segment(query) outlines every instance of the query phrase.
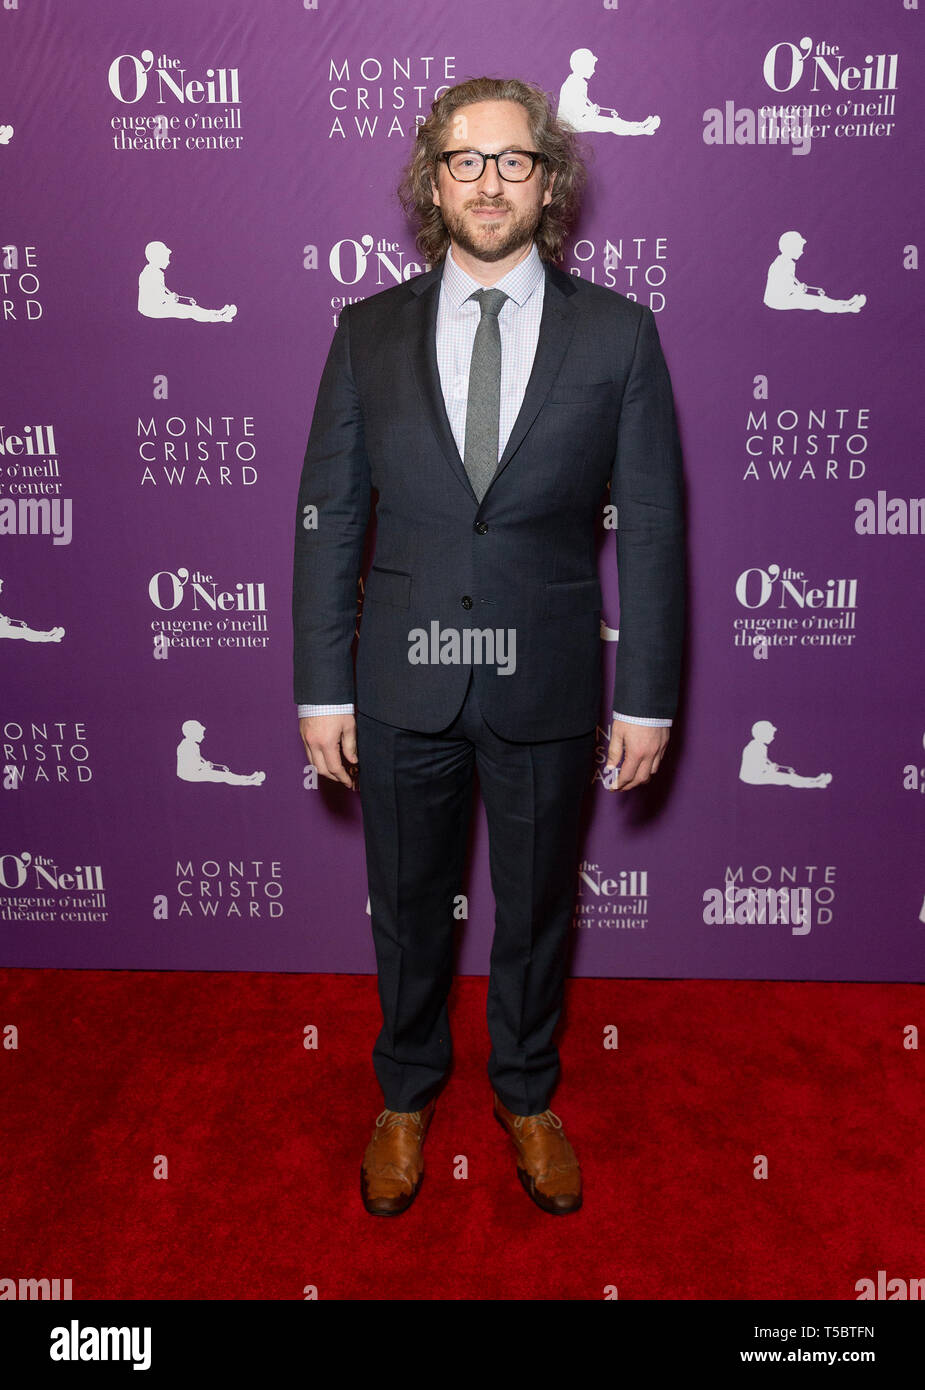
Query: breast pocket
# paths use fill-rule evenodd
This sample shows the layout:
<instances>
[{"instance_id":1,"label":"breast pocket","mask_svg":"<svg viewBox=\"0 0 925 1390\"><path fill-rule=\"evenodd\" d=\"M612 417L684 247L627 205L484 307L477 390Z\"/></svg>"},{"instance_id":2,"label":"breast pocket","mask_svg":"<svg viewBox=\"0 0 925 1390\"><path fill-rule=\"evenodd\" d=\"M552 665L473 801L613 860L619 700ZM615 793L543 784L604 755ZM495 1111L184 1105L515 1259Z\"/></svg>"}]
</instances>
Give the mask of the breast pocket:
<instances>
[{"instance_id":1,"label":"breast pocket","mask_svg":"<svg viewBox=\"0 0 925 1390\"><path fill-rule=\"evenodd\" d=\"M598 404L606 401L609 393L613 394L615 390L614 383L607 381L606 382L554 385L551 390L547 399L547 404L582 405Z\"/></svg>"},{"instance_id":2,"label":"breast pocket","mask_svg":"<svg viewBox=\"0 0 925 1390\"><path fill-rule=\"evenodd\" d=\"M367 577L364 593L364 601L382 603L399 608L409 608L410 599L412 576L405 572L383 568L373 565Z\"/></svg>"}]
</instances>

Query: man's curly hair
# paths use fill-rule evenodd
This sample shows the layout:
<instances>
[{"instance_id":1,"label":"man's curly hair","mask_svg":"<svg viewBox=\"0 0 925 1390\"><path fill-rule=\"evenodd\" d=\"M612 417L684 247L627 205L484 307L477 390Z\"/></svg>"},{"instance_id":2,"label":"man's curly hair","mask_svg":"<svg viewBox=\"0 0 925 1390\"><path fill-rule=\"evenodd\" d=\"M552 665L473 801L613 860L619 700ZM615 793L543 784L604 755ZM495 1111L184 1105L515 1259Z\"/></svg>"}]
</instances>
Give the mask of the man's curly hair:
<instances>
[{"instance_id":1,"label":"man's curly hair","mask_svg":"<svg viewBox=\"0 0 925 1390\"><path fill-rule=\"evenodd\" d=\"M542 209L542 218L535 238L541 259L555 262L561 258L563 242L578 207L580 193L586 178L585 158L572 128L555 117L546 94L536 85L517 80L478 77L450 88L432 103L431 113L418 129L412 156L403 174L398 192L403 208L411 220L420 224L415 242L427 262L433 265L442 260L451 242L439 207L433 203L431 181L437 179L437 160L455 112L462 107L485 101L514 101L526 109L533 149L548 156L548 162L540 165L537 174L547 186L549 175L556 174L551 202Z\"/></svg>"}]
</instances>

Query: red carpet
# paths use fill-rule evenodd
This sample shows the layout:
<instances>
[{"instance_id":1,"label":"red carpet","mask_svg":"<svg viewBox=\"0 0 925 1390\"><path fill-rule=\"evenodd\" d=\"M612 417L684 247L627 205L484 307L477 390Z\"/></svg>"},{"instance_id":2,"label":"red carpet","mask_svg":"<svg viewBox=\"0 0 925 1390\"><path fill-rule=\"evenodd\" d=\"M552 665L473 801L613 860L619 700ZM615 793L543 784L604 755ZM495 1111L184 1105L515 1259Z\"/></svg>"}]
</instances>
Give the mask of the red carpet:
<instances>
[{"instance_id":1,"label":"red carpet","mask_svg":"<svg viewBox=\"0 0 925 1390\"><path fill-rule=\"evenodd\" d=\"M357 1193L360 1160L381 1101L369 1058L379 1019L374 978L251 974L0 970L0 1030L18 1028L18 1048L0 1048L3 1105L0 1278L70 1278L75 1299L302 1299L311 1285L320 1299L601 1300L612 1285L621 1299L855 1299L858 1279L925 1276L921 1051L904 1047L904 1028L921 1022L922 988L908 985L570 980L561 1081L553 1102L581 1159L586 1195L581 1213L558 1219L536 1209L515 1180L512 1146L491 1116L484 979L457 980L452 1005L456 1063L427 1138L425 1179L413 1208L398 1219L368 1217ZM617 1050L602 1046L607 1024L620 1029ZM318 1027L318 1050L303 1048L303 1029ZM767 1156L767 1180L753 1177L756 1154ZM468 1161L468 1179L453 1178L458 1154ZM153 1177L159 1154L168 1160L167 1180Z\"/></svg>"}]
</instances>

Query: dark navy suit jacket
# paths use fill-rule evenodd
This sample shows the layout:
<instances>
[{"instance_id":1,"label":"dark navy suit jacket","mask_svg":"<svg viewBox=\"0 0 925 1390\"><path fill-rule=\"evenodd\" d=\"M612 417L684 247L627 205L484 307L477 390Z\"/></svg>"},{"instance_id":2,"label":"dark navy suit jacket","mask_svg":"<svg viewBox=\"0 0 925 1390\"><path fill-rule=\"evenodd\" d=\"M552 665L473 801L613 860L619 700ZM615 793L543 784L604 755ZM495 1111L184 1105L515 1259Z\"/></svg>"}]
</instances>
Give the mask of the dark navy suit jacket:
<instances>
[{"instance_id":1,"label":"dark navy suit jacket","mask_svg":"<svg viewBox=\"0 0 925 1390\"><path fill-rule=\"evenodd\" d=\"M618 512L619 638L612 708L630 716L673 717L677 706L684 600L682 462L671 386L652 311L607 288L561 272L549 263L537 349L524 401L482 503L472 490L446 415L436 360L435 331L442 266L343 309L320 383L299 489L293 590L295 698L298 703L355 703L358 711L394 726L434 733L452 721L464 700L470 666L408 661L412 630L514 629L516 666L509 675L488 664L473 665L478 701L486 720L502 738L531 741L573 736L592 729L601 717L601 592L596 563L596 526L607 483ZM367 581L354 674L352 643L371 486L378 491L376 547ZM316 529L301 524L310 505L318 508Z\"/></svg>"}]
</instances>

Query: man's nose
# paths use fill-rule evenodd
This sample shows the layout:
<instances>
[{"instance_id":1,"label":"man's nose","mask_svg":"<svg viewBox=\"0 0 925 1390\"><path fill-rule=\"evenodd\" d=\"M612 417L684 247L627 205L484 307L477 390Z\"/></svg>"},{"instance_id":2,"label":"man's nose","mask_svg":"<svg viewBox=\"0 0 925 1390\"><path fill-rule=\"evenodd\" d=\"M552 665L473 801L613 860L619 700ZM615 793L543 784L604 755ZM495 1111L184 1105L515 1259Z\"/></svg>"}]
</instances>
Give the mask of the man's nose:
<instances>
[{"instance_id":1,"label":"man's nose","mask_svg":"<svg viewBox=\"0 0 925 1390\"><path fill-rule=\"evenodd\" d=\"M497 163L494 159L487 159L479 183L480 191L489 196L496 196L503 191L503 183L498 172Z\"/></svg>"}]
</instances>

